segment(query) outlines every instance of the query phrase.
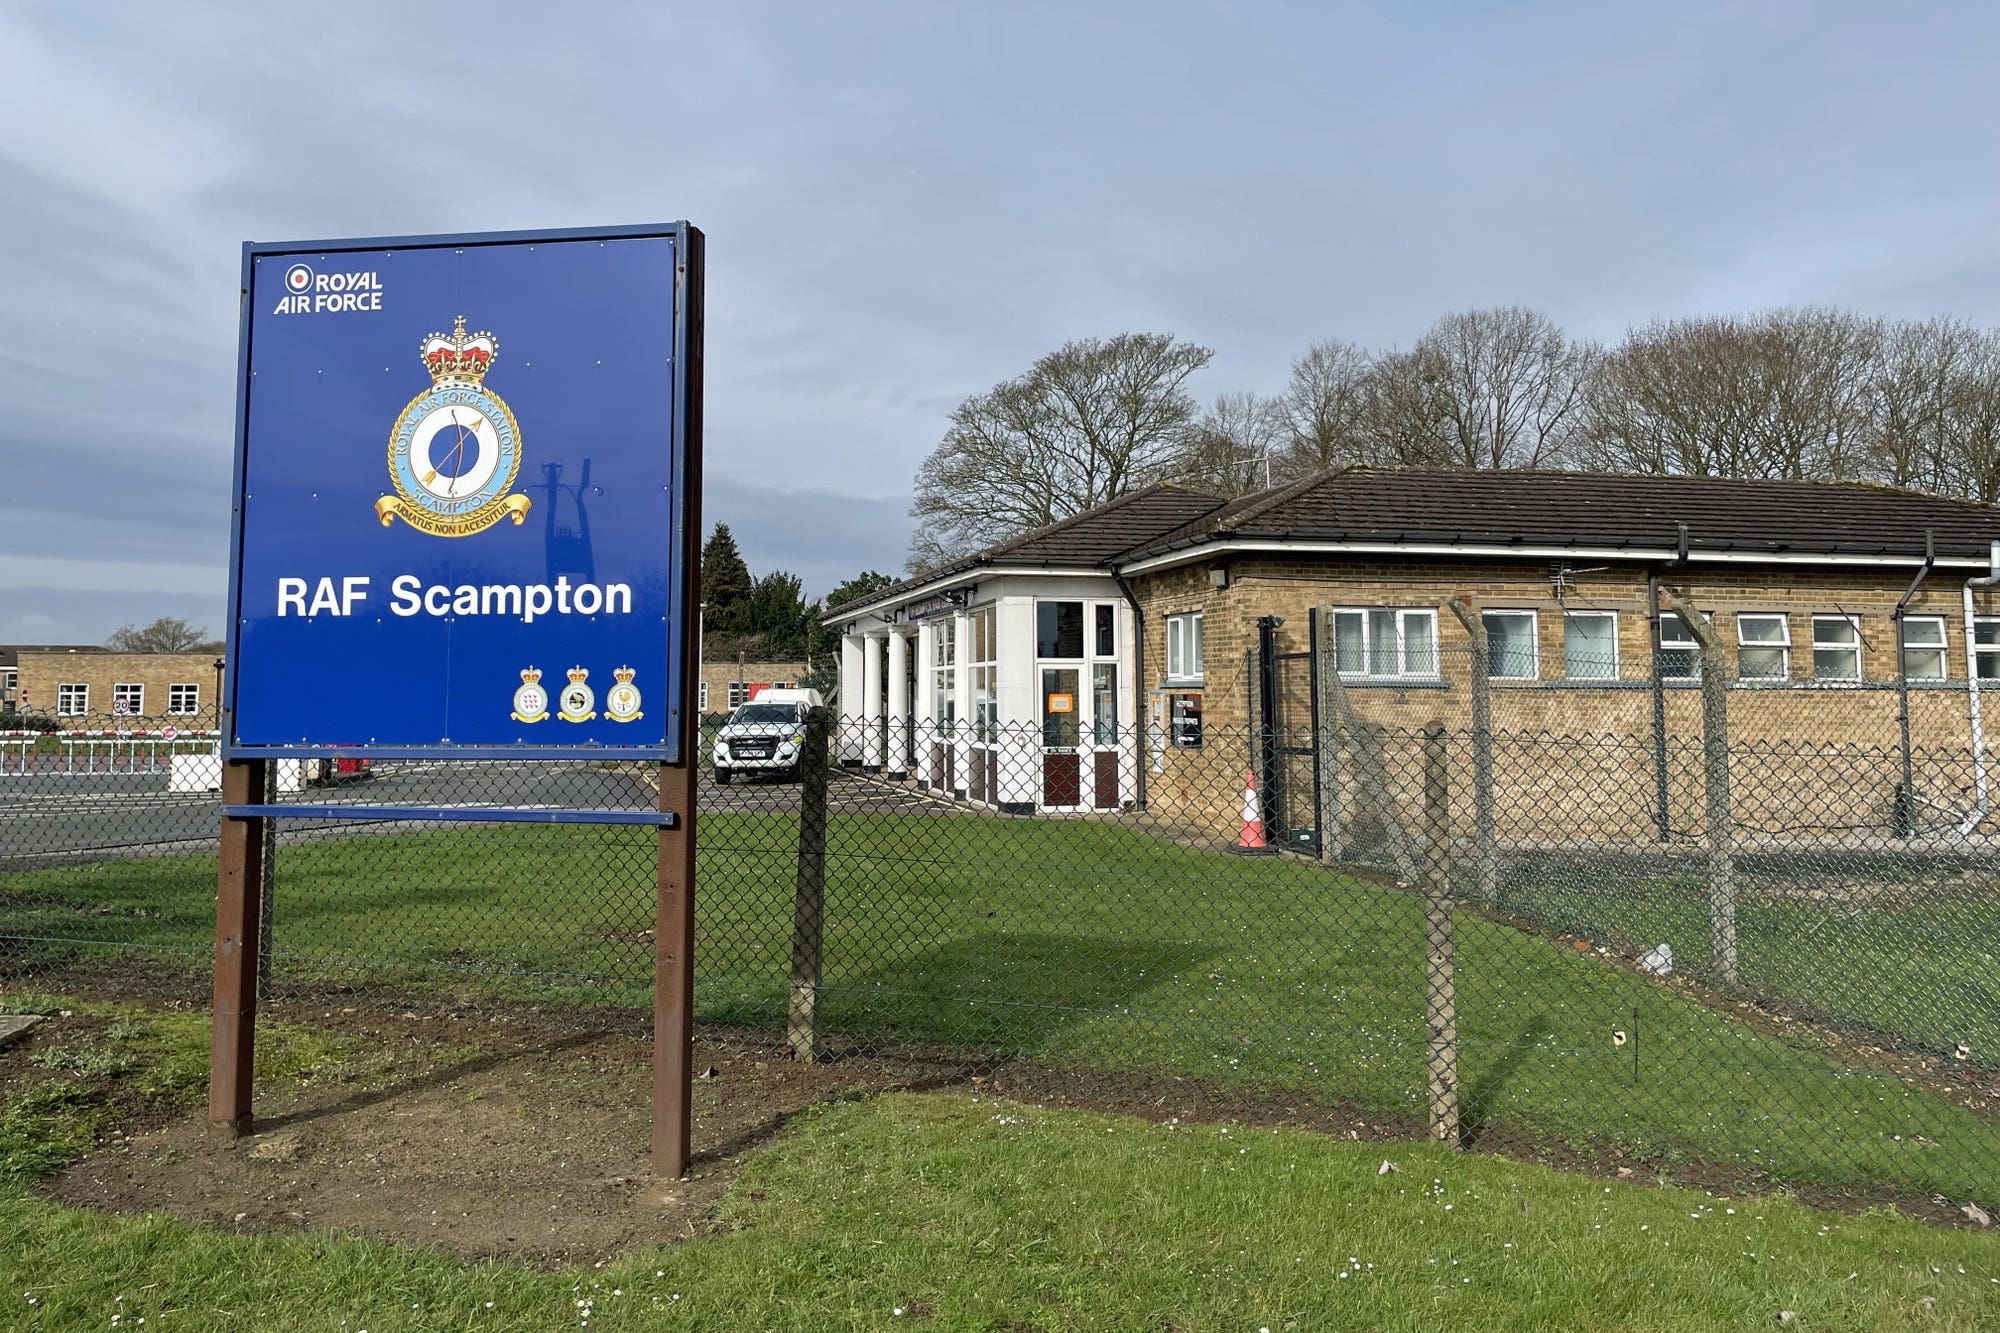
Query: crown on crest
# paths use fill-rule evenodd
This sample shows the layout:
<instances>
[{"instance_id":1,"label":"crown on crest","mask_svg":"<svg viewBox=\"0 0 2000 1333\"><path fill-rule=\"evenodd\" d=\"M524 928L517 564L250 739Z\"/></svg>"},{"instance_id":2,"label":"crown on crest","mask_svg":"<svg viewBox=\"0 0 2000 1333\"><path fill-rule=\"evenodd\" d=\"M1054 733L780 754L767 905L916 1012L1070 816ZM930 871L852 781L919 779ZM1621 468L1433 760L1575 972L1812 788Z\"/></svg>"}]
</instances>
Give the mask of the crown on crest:
<instances>
[{"instance_id":1,"label":"crown on crest","mask_svg":"<svg viewBox=\"0 0 2000 1333\"><path fill-rule=\"evenodd\" d=\"M568 679L573 683L581 683L587 680L589 674L588 669L578 666L574 666L567 671Z\"/></svg>"},{"instance_id":2,"label":"crown on crest","mask_svg":"<svg viewBox=\"0 0 2000 1333\"><path fill-rule=\"evenodd\" d=\"M434 332L421 343L421 358L435 383L479 383L497 353L497 339L489 332L483 331L468 335L465 331L465 318L456 316L453 332L448 335Z\"/></svg>"},{"instance_id":3,"label":"crown on crest","mask_svg":"<svg viewBox=\"0 0 2000 1333\"><path fill-rule=\"evenodd\" d=\"M620 666L614 670L613 674L615 679L620 682L630 682L636 674L635 669L628 666Z\"/></svg>"},{"instance_id":4,"label":"crown on crest","mask_svg":"<svg viewBox=\"0 0 2000 1333\"><path fill-rule=\"evenodd\" d=\"M540 669L532 666L520 671L520 678L524 683L533 684L539 682L543 674Z\"/></svg>"}]
</instances>

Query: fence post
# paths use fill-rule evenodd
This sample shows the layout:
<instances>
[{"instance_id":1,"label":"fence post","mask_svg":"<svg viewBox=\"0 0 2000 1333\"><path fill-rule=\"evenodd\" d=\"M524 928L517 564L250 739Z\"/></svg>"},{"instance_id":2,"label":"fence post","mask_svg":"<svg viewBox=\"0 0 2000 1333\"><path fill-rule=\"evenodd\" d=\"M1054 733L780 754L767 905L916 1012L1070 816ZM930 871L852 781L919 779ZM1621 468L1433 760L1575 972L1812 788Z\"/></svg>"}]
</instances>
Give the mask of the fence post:
<instances>
[{"instance_id":1,"label":"fence post","mask_svg":"<svg viewBox=\"0 0 2000 1333\"><path fill-rule=\"evenodd\" d=\"M814 1063L822 1052L817 1005L822 973L824 922L824 868L827 797L828 718L824 708L813 708L808 713L801 757L801 797L788 1004L787 1036L795 1059L805 1063Z\"/></svg>"},{"instance_id":2,"label":"fence post","mask_svg":"<svg viewBox=\"0 0 2000 1333\"><path fill-rule=\"evenodd\" d=\"M1471 638L1470 673L1471 735L1474 791L1475 851L1479 898L1490 905L1497 898L1498 871L1493 782L1493 745L1490 704L1490 650L1481 604L1469 595L1462 594L1446 603Z\"/></svg>"},{"instance_id":3,"label":"fence post","mask_svg":"<svg viewBox=\"0 0 2000 1333\"><path fill-rule=\"evenodd\" d=\"M1721 981L1731 986L1737 982L1737 898L1734 877L1728 740L1726 710L1726 664L1719 635L1682 590L1661 587L1662 602L1679 617L1700 644L1708 896L1714 970Z\"/></svg>"},{"instance_id":4,"label":"fence post","mask_svg":"<svg viewBox=\"0 0 2000 1333\"><path fill-rule=\"evenodd\" d=\"M1431 1138L1454 1148L1460 1141L1450 859L1450 797L1446 730L1441 723L1432 723L1423 732L1425 853L1425 1001L1428 1036L1427 1050L1428 1102Z\"/></svg>"},{"instance_id":5,"label":"fence post","mask_svg":"<svg viewBox=\"0 0 2000 1333\"><path fill-rule=\"evenodd\" d=\"M1333 615L1328 608L1317 608L1313 614L1315 635L1313 663L1316 669L1312 687L1315 692L1315 713L1319 729L1313 740L1320 762L1319 807L1315 815L1319 830L1319 851L1322 861L1334 861L1340 858L1344 841L1341 823L1339 754L1341 730L1335 692L1339 687L1333 630Z\"/></svg>"},{"instance_id":6,"label":"fence post","mask_svg":"<svg viewBox=\"0 0 2000 1333\"><path fill-rule=\"evenodd\" d=\"M212 1131L238 1137L252 1133L252 1077L256 1015L261 861L264 847L263 818L222 817L218 853L218 883L213 975L208 1123ZM227 761L220 777L224 805L254 805L261 799L269 760L259 759Z\"/></svg>"},{"instance_id":7,"label":"fence post","mask_svg":"<svg viewBox=\"0 0 2000 1333\"><path fill-rule=\"evenodd\" d=\"M259 884L257 996L261 1000L269 999L272 969L275 880L275 855L278 829L276 819L262 819L261 852L258 863ZM275 804L278 794L278 763L299 763L295 760L279 760L265 763L261 800L267 804Z\"/></svg>"}]
</instances>

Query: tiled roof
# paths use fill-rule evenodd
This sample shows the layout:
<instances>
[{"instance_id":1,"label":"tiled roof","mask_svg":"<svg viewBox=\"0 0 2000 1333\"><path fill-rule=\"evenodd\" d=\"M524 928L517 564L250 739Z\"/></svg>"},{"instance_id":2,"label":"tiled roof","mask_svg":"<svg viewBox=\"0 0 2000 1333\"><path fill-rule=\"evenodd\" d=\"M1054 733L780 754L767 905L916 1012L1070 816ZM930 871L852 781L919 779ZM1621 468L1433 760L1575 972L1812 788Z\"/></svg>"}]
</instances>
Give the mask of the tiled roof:
<instances>
[{"instance_id":1,"label":"tiled roof","mask_svg":"<svg viewBox=\"0 0 2000 1333\"><path fill-rule=\"evenodd\" d=\"M1225 506L1223 498L1165 483L1156 483L1085 512L998 543L975 554L827 610L828 615L899 597L909 590L979 568L1109 567L1118 556L1138 545L1148 544Z\"/></svg>"},{"instance_id":2,"label":"tiled roof","mask_svg":"<svg viewBox=\"0 0 2000 1333\"><path fill-rule=\"evenodd\" d=\"M1322 473L1292 485L1244 497L1221 510L1125 553L1125 562L1215 540L1242 539L1479 546L1566 546L1671 551L1679 542L1679 524L1686 524L1690 551L1775 555L1803 553L1921 557L1931 529L1939 556L1983 557L2000 534L2000 509L1877 485L1559 472L1355 468Z\"/></svg>"}]
</instances>

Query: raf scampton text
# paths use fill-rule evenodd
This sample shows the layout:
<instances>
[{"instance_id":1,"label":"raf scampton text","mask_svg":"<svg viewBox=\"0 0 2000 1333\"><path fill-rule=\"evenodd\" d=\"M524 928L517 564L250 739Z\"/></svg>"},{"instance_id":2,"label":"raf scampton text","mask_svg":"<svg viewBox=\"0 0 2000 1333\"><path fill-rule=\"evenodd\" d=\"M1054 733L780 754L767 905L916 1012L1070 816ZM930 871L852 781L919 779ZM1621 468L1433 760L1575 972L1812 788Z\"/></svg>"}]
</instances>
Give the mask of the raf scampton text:
<instances>
[{"instance_id":1,"label":"raf scampton text","mask_svg":"<svg viewBox=\"0 0 2000 1333\"><path fill-rule=\"evenodd\" d=\"M401 618L422 615L439 617L505 616L529 623L549 615L630 615L633 594L628 583L573 583L563 575L550 584L426 584L415 575L403 574L390 580L388 610ZM325 577L315 580L281 576L277 581L277 616L349 616L368 613L372 581L369 576Z\"/></svg>"}]
</instances>

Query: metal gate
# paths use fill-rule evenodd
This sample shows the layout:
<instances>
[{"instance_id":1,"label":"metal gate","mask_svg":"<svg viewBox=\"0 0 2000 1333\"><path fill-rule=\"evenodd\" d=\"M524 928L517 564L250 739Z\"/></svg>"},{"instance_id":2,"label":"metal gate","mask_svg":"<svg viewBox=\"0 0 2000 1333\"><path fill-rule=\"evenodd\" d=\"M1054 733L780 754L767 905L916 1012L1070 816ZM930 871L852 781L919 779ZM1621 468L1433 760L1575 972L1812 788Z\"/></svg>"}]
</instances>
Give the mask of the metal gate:
<instances>
[{"instance_id":1,"label":"metal gate","mask_svg":"<svg viewBox=\"0 0 2000 1333\"><path fill-rule=\"evenodd\" d=\"M1283 623L1282 617L1268 616L1259 618L1257 648L1259 708L1258 722L1262 776L1261 806L1267 842L1316 855L1320 853L1318 822L1321 780L1317 678L1318 610L1309 613L1305 650L1278 652L1275 633Z\"/></svg>"}]
</instances>

